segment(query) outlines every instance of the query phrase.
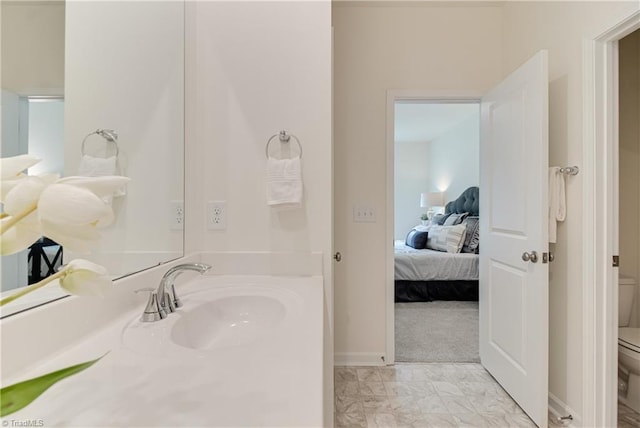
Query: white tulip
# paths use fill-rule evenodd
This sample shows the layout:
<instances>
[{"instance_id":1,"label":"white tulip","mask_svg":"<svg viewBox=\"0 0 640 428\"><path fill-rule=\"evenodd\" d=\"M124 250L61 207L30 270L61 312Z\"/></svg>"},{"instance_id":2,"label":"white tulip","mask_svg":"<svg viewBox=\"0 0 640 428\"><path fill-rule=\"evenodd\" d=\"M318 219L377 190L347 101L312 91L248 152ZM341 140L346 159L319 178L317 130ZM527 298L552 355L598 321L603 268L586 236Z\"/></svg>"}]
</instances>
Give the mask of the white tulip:
<instances>
[{"instance_id":1,"label":"white tulip","mask_svg":"<svg viewBox=\"0 0 640 428\"><path fill-rule=\"evenodd\" d=\"M46 187L39 197L38 206L39 217L41 221L45 220L56 223L60 225L83 225L90 224L104 226L108 225L113 218L113 212L110 206L106 204L98 196L88 189L68 184L60 184L56 183Z\"/></svg>"},{"instance_id":2,"label":"white tulip","mask_svg":"<svg viewBox=\"0 0 640 428\"><path fill-rule=\"evenodd\" d=\"M68 264L62 267L60 271L36 283L23 288L17 292L7 297L0 300L0 306L7 304L46 285L56 279L59 279L60 286L67 291L73 294L83 296L102 296L109 288L112 284L111 278L109 277L105 268L92 262L81 259L75 259Z\"/></svg>"},{"instance_id":3,"label":"white tulip","mask_svg":"<svg viewBox=\"0 0 640 428\"><path fill-rule=\"evenodd\" d=\"M113 209L94 193L86 188L70 184L62 184L58 182L47 187L41 194L38 204L38 212L43 234L61 245L65 248L80 253L86 253L90 251L95 241L99 240L101 236L96 229L109 224L114 220ZM122 180L111 180L121 186Z\"/></svg>"},{"instance_id":4,"label":"white tulip","mask_svg":"<svg viewBox=\"0 0 640 428\"><path fill-rule=\"evenodd\" d=\"M36 164L42 160L36 156L25 154L27 155L22 155L0 159L0 169L1 167L0 176L2 181L14 179L21 175L22 171Z\"/></svg>"},{"instance_id":5,"label":"white tulip","mask_svg":"<svg viewBox=\"0 0 640 428\"><path fill-rule=\"evenodd\" d=\"M90 252L94 245L101 237L100 233L97 230L95 225L91 224L80 225L60 224L47 220L41 220L41 234L46 236L59 244L66 249L77 253L81 253L85 254Z\"/></svg>"},{"instance_id":6,"label":"white tulip","mask_svg":"<svg viewBox=\"0 0 640 428\"><path fill-rule=\"evenodd\" d=\"M113 283L105 268L87 260L81 259L76 259L67 264L63 270L64 274L60 279L60 286L72 294L83 296L102 296L109 288Z\"/></svg>"},{"instance_id":7,"label":"white tulip","mask_svg":"<svg viewBox=\"0 0 640 428\"><path fill-rule=\"evenodd\" d=\"M7 194L4 200L4 212L10 215L15 216L22 213L27 210L33 211L37 207L39 198L43 190L47 187L47 183L42 178L33 176L27 176L17 182Z\"/></svg>"},{"instance_id":8,"label":"white tulip","mask_svg":"<svg viewBox=\"0 0 640 428\"><path fill-rule=\"evenodd\" d=\"M16 198L26 205L29 205L30 200L37 196L39 197L39 193L34 193L33 191L35 186L41 185L45 186L53 183L59 179L59 175L54 173L55 174L44 174L36 176L31 176L23 175L13 180L3 180L0 184L0 200L5 206L5 213L6 211L7 200L10 206L14 205L13 211L17 210L15 204L21 202L16 202ZM11 191L17 187L19 190L10 195ZM21 190L20 191L21 186L26 186Z\"/></svg>"},{"instance_id":9,"label":"white tulip","mask_svg":"<svg viewBox=\"0 0 640 428\"><path fill-rule=\"evenodd\" d=\"M38 176L27 176L21 172L41 160L34 156L22 155L1 160L2 184L1 195L4 206L0 228L1 233L0 248L2 254L12 254L26 248L43 235L55 241L69 250L84 253L90 250L94 241L100 240L100 235L95 229L107 226L113 222L114 214L110 204L103 201L131 180L121 176L85 177L68 177L60 179L57 174Z\"/></svg>"},{"instance_id":10,"label":"white tulip","mask_svg":"<svg viewBox=\"0 0 640 428\"><path fill-rule=\"evenodd\" d=\"M3 218L0 227L2 238L2 254L10 254L20 251L18 245L26 245L22 249L27 248L33 241L28 244L24 244L29 236L34 236L33 230L39 230L38 218L32 215L37 209L38 199L52 177L31 177L28 176L18 181L7 194L3 202L4 206ZM15 227L28 228L22 231L16 231L9 233ZM26 218L31 219L25 222ZM32 223L28 225L25 223Z\"/></svg>"},{"instance_id":11,"label":"white tulip","mask_svg":"<svg viewBox=\"0 0 640 428\"><path fill-rule=\"evenodd\" d=\"M72 251L87 253L96 241L100 239L100 235L95 229L109 225L114 221L113 209L101 198L112 193L130 180L126 177L115 176L95 177L69 177L57 180L57 174L38 177L26 177L18 181L8 193L5 200L5 213L11 216L2 220L2 254L11 254L26 248L41 236L46 236ZM23 224L25 216L29 216L37 210L37 218L32 217L31 224Z\"/></svg>"},{"instance_id":12,"label":"white tulip","mask_svg":"<svg viewBox=\"0 0 640 428\"><path fill-rule=\"evenodd\" d=\"M14 225L14 226L3 233L0 238L0 251L1 255L8 255L17 253L27 248L36 241L43 235L37 216L37 213L33 212ZM11 219L7 218L2 220L3 225Z\"/></svg>"},{"instance_id":13,"label":"white tulip","mask_svg":"<svg viewBox=\"0 0 640 428\"><path fill-rule=\"evenodd\" d=\"M39 162L41 160L34 156L28 155L21 155L14 157L0 159L0 173L1 177L0 186L0 201L4 201L9 191L23 179L28 176L21 171Z\"/></svg>"}]
</instances>

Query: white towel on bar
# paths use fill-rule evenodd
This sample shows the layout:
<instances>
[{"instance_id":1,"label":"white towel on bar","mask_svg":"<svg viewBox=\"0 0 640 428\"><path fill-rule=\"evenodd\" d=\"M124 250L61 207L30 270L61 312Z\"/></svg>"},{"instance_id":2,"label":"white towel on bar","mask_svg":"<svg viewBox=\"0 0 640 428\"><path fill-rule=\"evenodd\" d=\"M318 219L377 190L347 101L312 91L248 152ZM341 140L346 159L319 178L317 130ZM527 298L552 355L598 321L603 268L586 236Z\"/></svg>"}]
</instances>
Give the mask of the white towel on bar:
<instances>
[{"instance_id":1,"label":"white towel on bar","mask_svg":"<svg viewBox=\"0 0 640 428\"><path fill-rule=\"evenodd\" d=\"M119 168L116 155L106 158L100 158L87 155L83 155L80 162L77 175L87 177L97 177L115 175L120 175ZM121 188L116 190L112 196L115 197L126 195L126 189L124 186ZM111 202L109 196L108 199L107 203Z\"/></svg>"},{"instance_id":2,"label":"white towel on bar","mask_svg":"<svg viewBox=\"0 0 640 428\"><path fill-rule=\"evenodd\" d=\"M549 243L555 243L557 238L557 222L565 221L566 215L565 175L561 173L559 167L549 167L549 178L548 182L549 186Z\"/></svg>"},{"instance_id":3,"label":"white towel on bar","mask_svg":"<svg viewBox=\"0 0 640 428\"><path fill-rule=\"evenodd\" d=\"M280 159L268 158L267 169L267 181L266 185L267 197L267 204L271 206L276 206L290 208L298 207L302 204L303 188L301 169L301 160L300 157L291 159Z\"/></svg>"}]
</instances>

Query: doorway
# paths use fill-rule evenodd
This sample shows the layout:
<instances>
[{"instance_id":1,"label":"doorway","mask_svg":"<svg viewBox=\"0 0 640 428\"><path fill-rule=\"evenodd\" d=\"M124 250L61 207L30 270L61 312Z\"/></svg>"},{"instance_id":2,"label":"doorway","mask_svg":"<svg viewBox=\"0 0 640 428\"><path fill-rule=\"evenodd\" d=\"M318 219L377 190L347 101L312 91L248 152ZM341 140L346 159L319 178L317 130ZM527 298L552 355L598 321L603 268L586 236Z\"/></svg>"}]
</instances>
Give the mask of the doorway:
<instances>
[{"instance_id":1,"label":"doorway","mask_svg":"<svg viewBox=\"0 0 640 428\"><path fill-rule=\"evenodd\" d=\"M640 28L640 10L585 44L584 56L585 60L586 96L585 147L584 163L586 174L584 193L584 278L585 282L583 324L585 340L583 350L584 359L583 370L586 388L583 396L584 424L592 426L616 426L618 418L618 382L619 266L620 247L619 238L624 231L620 228L620 178L619 174L620 148L620 120L619 97L621 90L619 75L619 44L622 39Z\"/></svg>"},{"instance_id":2,"label":"doorway","mask_svg":"<svg viewBox=\"0 0 640 428\"><path fill-rule=\"evenodd\" d=\"M546 426L548 403L548 241L547 237L548 215L548 53L544 50L537 53L510 74L487 93L475 99L469 96L457 99L450 96L433 97L441 101L481 101L480 188L469 188L452 204L446 204L445 213L461 216L473 210L479 221L478 239L482 241L479 262L479 348L482 364L539 426ZM393 237L393 158L395 102L401 99L428 99L432 97L393 92L387 93L387 274L387 325L393 327L395 279ZM438 230L457 223L447 220L430 227L427 238L444 245L441 251L457 253L466 226L459 232ZM394 349L394 328L387 328L387 349ZM485 213L480 218L480 205ZM535 354L537 358L527 358Z\"/></svg>"},{"instance_id":3,"label":"doorway","mask_svg":"<svg viewBox=\"0 0 640 428\"><path fill-rule=\"evenodd\" d=\"M640 332L637 279L640 272L640 189L640 128L638 121L640 114L640 30L636 30L618 41L619 120L618 191L619 235L619 264L618 287L619 291L618 392L618 425L640 423L640 364L640 352L637 352L640 340L636 340L636 333Z\"/></svg>"},{"instance_id":4,"label":"doorway","mask_svg":"<svg viewBox=\"0 0 640 428\"><path fill-rule=\"evenodd\" d=\"M449 219L445 215L445 204L456 199L470 188L479 188L479 101L416 99L410 100L402 99L394 103L394 174L393 179L394 197L394 300L391 304L394 312L395 361L418 363L479 363L478 324L478 257L474 248L469 248L473 232L460 235L460 253L444 251L432 240L426 239L427 231L438 222L447 222L446 226L436 225L444 231L465 230L479 226L477 213L457 213Z\"/></svg>"},{"instance_id":5,"label":"doorway","mask_svg":"<svg viewBox=\"0 0 640 428\"><path fill-rule=\"evenodd\" d=\"M387 206L386 261L387 265L386 322L387 333L386 352L388 365L408 359L401 349L396 350L396 303L395 280L395 244L406 244L406 235L416 226L422 226L421 216L429 211L438 212L444 211L444 203L440 206L427 206L427 194L439 193L444 202L454 199L469 186L477 186L477 170L479 166L479 156L471 148L462 161L454 156L461 148L447 139L447 131L462 132L473 135L479 133L479 93L456 94L437 94L420 91L387 91ZM420 313L429 309L416 307L426 304L422 302L412 307L410 303L403 302L405 315L412 312L417 319L422 318ZM447 175L446 170L464 169L475 155L474 171L467 174L457 173L458 179L452 179L453 174ZM427 357L421 357L419 344L414 350L412 361L420 361ZM435 166L436 160L447 158L452 165ZM429 155L431 151L434 167L429 169ZM435 153L437 147L444 147L439 153ZM459 177L466 174L464 180ZM401 185L403 190L396 190ZM412 332L407 332L410 339Z\"/></svg>"},{"instance_id":6,"label":"doorway","mask_svg":"<svg viewBox=\"0 0 640 428\"><path fill-rule=\"evenodd\" d=\"M8 157L26 154L35 156L43 160L28 170L31 175L50 173L62 174L64 159L64 98L60 96L34 95L21 95L2 88L2 143L0 150L1 157ZM42 238L29 248L15 254L4 255L2 261L2 282L0 288L0 293L9 291L21 284L32 284L54 273L62 264L62 247L50 239Z\"/></svg>"}]
</instances>

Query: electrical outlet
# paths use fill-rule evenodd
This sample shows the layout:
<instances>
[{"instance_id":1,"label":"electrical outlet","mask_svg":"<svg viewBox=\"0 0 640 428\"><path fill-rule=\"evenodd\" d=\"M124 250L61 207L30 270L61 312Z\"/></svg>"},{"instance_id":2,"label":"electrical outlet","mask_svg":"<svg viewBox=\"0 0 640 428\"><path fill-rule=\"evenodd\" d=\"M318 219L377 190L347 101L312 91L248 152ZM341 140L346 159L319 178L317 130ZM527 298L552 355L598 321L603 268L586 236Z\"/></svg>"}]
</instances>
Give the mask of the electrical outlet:
<instances>
[{"instance_id":1,"label":"electrical outlet","mask_svg":"<svg viewBox=\"0 0 640 428\"><path fill-rule=\"evenodd\" d=\"M355 206L353 209L353 222L376 222L376 217L374 209L370 207L360 206Z\"/></svg>"},{"instance_id":2,"label":"electrical outlet","mask_svg":"<svg viewBox=\"0 0 640 428\"><path fill-rule=\"evenodd\" d=\"M176 200L170 202L170 228L173 230L184 230L184 206L183 201Z\"/></svg>"},{"instance_id":3,"label":"electrical outlet","mask_svg":"<svg viewBox=\"0 0 640 428\"><path fill-rule=\"evenodd\" d=\"M221 230L226 229L226 201L209 201L207 205L207 228L210 230Z\"/></svg>"}]
</instances>

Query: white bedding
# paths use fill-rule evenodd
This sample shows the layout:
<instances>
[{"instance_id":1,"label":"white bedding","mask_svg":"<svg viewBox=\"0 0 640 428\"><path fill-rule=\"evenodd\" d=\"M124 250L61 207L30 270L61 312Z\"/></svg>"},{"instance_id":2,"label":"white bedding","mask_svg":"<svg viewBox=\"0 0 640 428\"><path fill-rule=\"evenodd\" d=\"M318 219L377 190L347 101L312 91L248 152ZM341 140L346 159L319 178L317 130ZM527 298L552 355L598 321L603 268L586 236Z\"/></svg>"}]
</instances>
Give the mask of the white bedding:
<instances>
[{"instance_id":1,"label":"white bedding","mask_svg":"<svg viewBox=\"0 0 640 428\"><path fill-rule=\"evenodd\" d=\"M443 252L427 249L417 250L404 244L403 240L395 240L395 280L478 280L479 276L479 255L467 253L451 253Z\"/></svg>"}]
</instances>

